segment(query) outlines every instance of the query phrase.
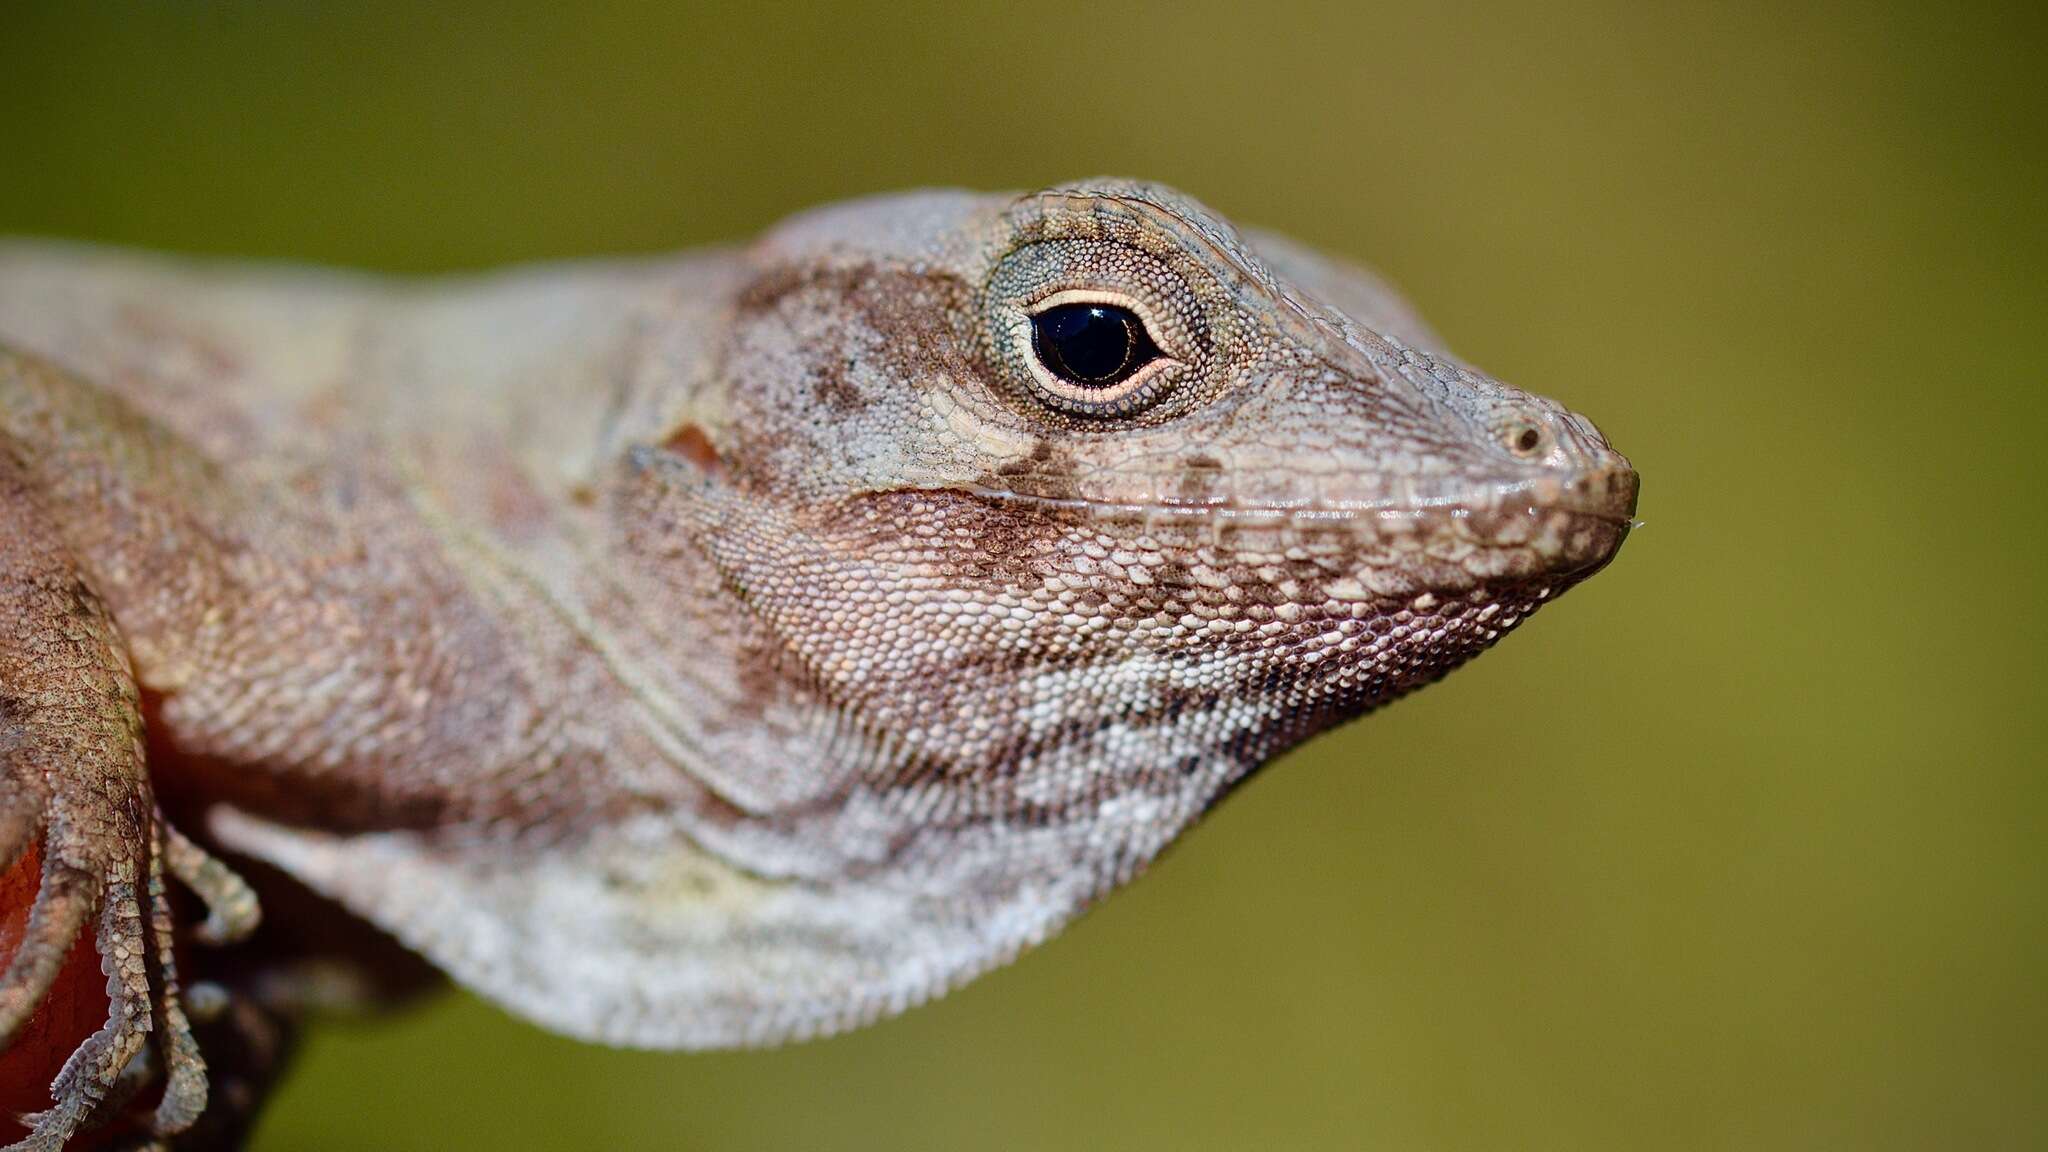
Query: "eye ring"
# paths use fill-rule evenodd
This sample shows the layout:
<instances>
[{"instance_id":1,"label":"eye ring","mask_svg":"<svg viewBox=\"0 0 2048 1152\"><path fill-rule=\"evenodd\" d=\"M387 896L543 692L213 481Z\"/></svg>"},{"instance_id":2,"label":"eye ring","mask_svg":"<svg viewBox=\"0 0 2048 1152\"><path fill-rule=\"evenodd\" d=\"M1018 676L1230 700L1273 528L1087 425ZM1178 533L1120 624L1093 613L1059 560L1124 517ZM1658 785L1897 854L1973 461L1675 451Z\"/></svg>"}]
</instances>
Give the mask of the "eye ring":
<instances>
[{"instance_id":1,"label":"eye ring","mask_svg":"<svg viewBox=\"0 0 2048 1152\"><path fill-rule=\"evenodd\" d=\"M1111 433L1127 426L1149 427L1177 417L1213 397L1225 381L1218 369L1221 347L1227 345L1235 328L1233 298L1196 263L1107 237L1040 237L1027 236L992 268L980 295L981 344L990 372L987 382L1004 404L1037 426L1049 420L1057 427L1088 433ZM1122 355L1102 355L1080 379L1066 379L1047 366L1035 345L1039 315L1072 304L1104 305L1131 314L1159 354L1147 362L1124 365ZM1109 369L1129 368L1121 378Z\"/></svg>"},{"instance_id":2,"label":"eye ring","mask_svg":"<svg viewBox=\"0 0 2048 1152\"><path fill-rule=\"evenodd\" d=\"M1068 289L1049 294L1025 309L1025 358L1036 384L1058 408L1084 415L1123 415L1146 407L1158 391L1163 373L1181 363L1162 349L1155 334L1162 329L1141 302L1124 294L1093 289ZM1122 349L1102 344L1118 335L1104 326L1121 320L1124 327ZM1059 328L1074 329L1077 340L1063 351L1057 343Z\"/></svg>"}]
</instances>

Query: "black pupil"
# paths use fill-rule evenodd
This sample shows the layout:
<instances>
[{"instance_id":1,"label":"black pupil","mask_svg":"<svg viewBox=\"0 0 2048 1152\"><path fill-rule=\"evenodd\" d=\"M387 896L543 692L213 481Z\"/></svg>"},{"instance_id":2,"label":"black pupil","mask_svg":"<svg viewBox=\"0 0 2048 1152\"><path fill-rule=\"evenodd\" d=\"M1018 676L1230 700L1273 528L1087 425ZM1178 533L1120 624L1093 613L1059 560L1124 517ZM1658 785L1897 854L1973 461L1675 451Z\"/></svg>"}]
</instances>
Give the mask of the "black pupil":
<instances>
[{"instance_id":1,"label":"black pupil","mask_svg":"<svg viewBox=\"0 0 2048 1152\"><path fill-rule=\"evenodd\" d=\"M1033 316L1035 349L1041 362L1053 373L1071 382L1096 388L1112 385L1128 377L1157 354L1140 320L1129 310L1106 304L1076 303L1052 307Z\"/></svg>"}]
</instances>

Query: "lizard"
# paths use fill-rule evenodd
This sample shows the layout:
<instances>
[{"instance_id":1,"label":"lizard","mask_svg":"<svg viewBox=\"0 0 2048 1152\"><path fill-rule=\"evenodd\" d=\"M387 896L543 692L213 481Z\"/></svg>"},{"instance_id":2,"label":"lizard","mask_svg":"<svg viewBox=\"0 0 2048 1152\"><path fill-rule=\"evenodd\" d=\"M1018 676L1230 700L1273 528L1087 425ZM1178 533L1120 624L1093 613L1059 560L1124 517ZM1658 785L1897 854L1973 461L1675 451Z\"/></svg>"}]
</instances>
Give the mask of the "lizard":
<instances>
[{"instance_id":1,"label":"lizard","mask_svg":"<svg viewBox=\"0 0 2048 1152\"><path fill-rule=\"evenodd\" d=\"M763 1045L846 1030L925 1001L1013 957L1128 880L1256 768L1306 739L1442 677L1612 559L1632 525L1639 478L1588 419L1464 365L1385 281L1155 183L1099 178L1017 195L925 190L815 208L738 247L407 280L350 272L215 263L44 241L0 244L0 858L25 880L0 984L0 1041L15 1041L62 998L66 955L106 975L106 1021L72 1050L16 1149L50 1149L117 1113L144 1140L196 1139L210 1084L197 1018L219 1014L217 984L180 985L179 965L209 971L295 917L366 920L470 989L545 1027L597 1042L668 1049ZM243 880L254 868L317 895L281 910Z\"/></svg>"}]
</instances>

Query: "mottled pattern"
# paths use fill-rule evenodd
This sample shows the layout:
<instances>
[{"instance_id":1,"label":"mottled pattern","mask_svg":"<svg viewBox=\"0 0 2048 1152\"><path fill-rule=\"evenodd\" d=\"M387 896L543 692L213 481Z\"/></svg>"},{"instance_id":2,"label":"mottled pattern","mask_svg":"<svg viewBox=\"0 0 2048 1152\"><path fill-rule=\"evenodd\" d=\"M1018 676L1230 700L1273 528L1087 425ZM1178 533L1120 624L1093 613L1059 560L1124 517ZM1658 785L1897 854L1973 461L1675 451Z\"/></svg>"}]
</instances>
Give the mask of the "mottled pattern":
<instances>
[{"instance_id":1,"label":"mottled pattern","mask_svg":"<svg viewBox=\"0 0 2048 1152\"><path fill-rule=\"evenodd\" d=\"M53 907L139 907L112 884L161 858L213 907L196 940L254 921L249 889L149 812L152 781L220 845L266 861L399 937L464 983L547 1025L588 1038L660 1047L767 1043L845 1028L929 998L1031 945L1136 872L1231 787L1284 748L1440 677L1611 558L1629 527L1636 475L1584 419L1461 366L1383 283L1273 237L1248 238L1183 195L1152 185L1106 180L1017 197L932 191L832 207L789 221L746 250L419 285L271 270L191 269L102 252L0 247L0 340L15 346L0 437L21 477L1 512L38 517L0 561L38 564L103 602L97 658L133 684L109 696L126 745L32 761L10 753L0 849L60 836L64 803L134 816L83 836L107 883L44 891ZM1111 302L1138 317L1162 356L1113 396L1066 387L1035 359L1030 312L1058 292ZM55 617L16 613L0 738L32 740L86 690L48 651ZM138 1011L175 1009L173 974L135 954ZM104 1069L58 1085L60 1106L82 1116L113 1077ZM16 964L0 1004L33 1002L48 984ZM124 1061L138 1046L117 1022L93 1059ZM141 933L102 924L101 955L124 955ZM137 698L152 702L147 766L136 756ZM119 805L90 781L123 772Z\"/></svg>"}]
</instances>

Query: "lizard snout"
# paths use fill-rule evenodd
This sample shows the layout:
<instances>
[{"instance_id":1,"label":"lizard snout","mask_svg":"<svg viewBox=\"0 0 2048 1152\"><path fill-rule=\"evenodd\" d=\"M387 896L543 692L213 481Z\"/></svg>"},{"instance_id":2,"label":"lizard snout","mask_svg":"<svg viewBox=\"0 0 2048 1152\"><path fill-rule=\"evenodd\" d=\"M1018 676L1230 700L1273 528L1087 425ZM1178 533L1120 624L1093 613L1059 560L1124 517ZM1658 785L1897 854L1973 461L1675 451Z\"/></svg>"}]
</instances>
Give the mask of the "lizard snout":
<instances>
[{"instance_id":1,"label":"lizard snout","mask_svg":"<svg viewBox=\"0 0 2048 1152\"><path fill-rule=\"evenodd\" d=\"M1479 524L1494 527L1496 540L1522 544L1534 551L1536 560L1549 574L1582 578L1611 561L1632 527L1640 486L1638 474L1628 459L1613 448L1590 420L1546 398L1524 394L1505 396L1495 394L1479 416L1498 452L1513 462L1509 468L1518 478L1499 485L1490 508L1476 518Z\"/></svg>"}]
</instances>

